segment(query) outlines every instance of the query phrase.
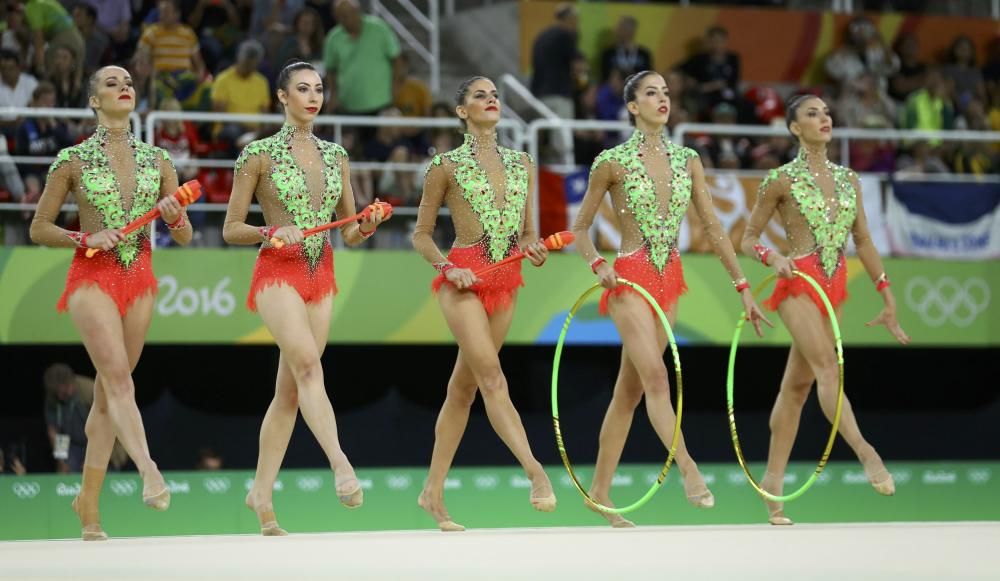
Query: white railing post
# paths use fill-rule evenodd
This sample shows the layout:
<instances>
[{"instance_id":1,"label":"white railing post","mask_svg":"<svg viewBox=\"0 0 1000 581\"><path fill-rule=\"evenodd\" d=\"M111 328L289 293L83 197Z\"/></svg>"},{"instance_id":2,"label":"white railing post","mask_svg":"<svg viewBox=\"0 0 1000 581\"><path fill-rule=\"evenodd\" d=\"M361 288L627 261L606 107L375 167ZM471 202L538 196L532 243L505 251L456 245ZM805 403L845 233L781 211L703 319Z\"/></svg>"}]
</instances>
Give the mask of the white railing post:
<instances>
[{"instance_id":1,"label":"white railing post","mask_svg":"<svg viewBox=\"0 0 1000 581\"><path fill-rule=\"evenodd\" d=\"M430 64L431 82L431 90L433 94L439 94L441 89L440 68L441 59L440 44L440 30L441 26L438 0L429 0L430 23L430 50L432 59Z\"/></svg>"}]
</instances>

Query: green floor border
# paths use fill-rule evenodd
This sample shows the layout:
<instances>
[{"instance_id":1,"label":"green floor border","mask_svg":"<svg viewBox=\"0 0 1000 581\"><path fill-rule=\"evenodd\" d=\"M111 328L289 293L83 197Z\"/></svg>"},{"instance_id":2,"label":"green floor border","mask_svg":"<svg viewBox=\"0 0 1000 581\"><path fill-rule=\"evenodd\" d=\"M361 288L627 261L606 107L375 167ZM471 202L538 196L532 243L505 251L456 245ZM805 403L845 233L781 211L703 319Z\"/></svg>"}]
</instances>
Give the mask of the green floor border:
<instances>
[{"instance_id":1,"label":"green floor border","mask_svg":"<svg viewBox=\"0 0 1000 581\"><path fill-rule=\"evenodd\" d=\"M858 463L831 463L813 488L805 496L786 506L787 515L802 523L1000 520L1000 462L917 462L889 464L898 488L895 497L883 497L873 491ZM174 497L169 512L157 513L141 506L141 481L135 473L108 474L101 505L104 528L114 536L256 533L256 516L242 505L253 472L245 471L173 472L166 474ZM329 470L283 470L275 487L274 503L282 526L292 532L328 532L433 528L433 522L415 504L426 473L426 468L362 469L358 470L365 492L365 506L350 512L337 503ZM584 508L582 499L562 469L549 468L560 504L555 513L542 514L531 509L528 500L531 485L520 470L509 466L453 469L446 486L446 500L453 519L471 528L574 526L601 526L604 520ZM0 540L74 538L80 532L69 503L80 487L77 475L0 476ZM628 516L641 525L744 524L765 522L765 509L736 464L702 464L700 468L716 497L716 507L703 511L687 504L676 472L672 472L662 490L647 505ZM644 492L661 467L651 464L622 466L615 477L612 498L621 504L632 501ZM792 464L785 487L803 482L815 467L807 463ZM592 466L579 468L580 479L589 482ZM753 466L756 475L763 469L760 465Z\"/></svg>"}]
</instances>

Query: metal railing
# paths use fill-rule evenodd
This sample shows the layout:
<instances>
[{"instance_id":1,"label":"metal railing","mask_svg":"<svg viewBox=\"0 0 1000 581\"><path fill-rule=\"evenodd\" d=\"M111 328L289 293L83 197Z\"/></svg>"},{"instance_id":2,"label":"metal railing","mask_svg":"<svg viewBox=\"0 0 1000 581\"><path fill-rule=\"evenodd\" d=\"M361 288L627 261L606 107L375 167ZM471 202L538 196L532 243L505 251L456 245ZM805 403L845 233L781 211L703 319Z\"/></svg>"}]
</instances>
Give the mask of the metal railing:
<instances>
[{"instance_id":1,"label":"metal railing","mask_svg":"<svg viewBox=\"0 0 1000 581\"><path fill-rule=\"evenodd\" d=\"M959 130L936 131L916 130L844 128L833 129L833 140L840 140L840 164L850 166L850 140L893 141L966 141L995 143L1000 142L1000 132ZM699 133L713 135L771 137L790 137L788 131L783 127L742 125L729 125L694 123L681 123L676 126L673 133L673 141L683 145L685 136L692 133Z\"/></svg>"},{"instance_id":2,"label":"metal railing","mask_svg":"<svg viewBox=\"0 0 1000 581\"><path fill-rule=\"evenodd\" d=\"M386 21L406 44L423 60L427 63L430 69L430 88L433 93L438 93L440 89L440 64L441 60L440 47L440 13L438 0L428 0L428 13L424 14L409 0L395 0L424 32L428 39L426 44L422 43L384 4L385 0L371 0L372 13Z\"/></svg>"},{"instance_id":3,"label":"metal railing","mask_svg":"<svg viewBox=\"0 0 1000 581\"><path fill-rule=\"evenodd\" d=\"M9 119L25 117L38 118L53 118L66 119L95 120L95 113L91 109L79 108L66 108L2 107L0 111L0 119ZM141 119L138 113L133 112L129 116L133 133L137 139L142 139L142 128Z\"/></svg>"}]
</instances>

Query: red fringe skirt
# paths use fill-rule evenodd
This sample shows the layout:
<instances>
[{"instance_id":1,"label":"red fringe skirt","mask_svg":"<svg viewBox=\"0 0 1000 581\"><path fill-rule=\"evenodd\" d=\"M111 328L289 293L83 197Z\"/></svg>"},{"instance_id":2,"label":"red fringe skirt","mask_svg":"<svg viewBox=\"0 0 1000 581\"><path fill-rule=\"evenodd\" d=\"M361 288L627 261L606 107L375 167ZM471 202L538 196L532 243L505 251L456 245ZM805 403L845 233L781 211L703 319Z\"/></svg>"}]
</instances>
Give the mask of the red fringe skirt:
<instances>
[{"instance_id":1,"label":"red fringe skirt","mask_svg":"<svg viewBox=\"0 0 1000 581\"><path fill-rule=\"evenodd\" d=\"M480 277L480 281L468 290L475 293L482 304L487 314L490 315L497 311L509 308L512 304L518 288L524 286L521 270L521 261L515 261ZM484 267L493 263L487 257L485 244L481 243L468 247L456 247L449 252L448 258L456 267L474 270ZM452 285L443 275L437 275L432 284L433 293L437 293L443 284ZM516 245L512 245L507 255L516 250Z\"/></svg>"},{"instance_id":2,"label":"red fringe skirt","mask_svg":"<svg viewBox=\"0 0 1000 581\"><path fill-rule=\"evenodd\" d=\"M113 250L100 252L91 258L86 258L86 248L77 248L68 272L65 290L57 304L57 311L62 312L68 311L68 300L75 291L84 286L96 286L114 301L119 311L120 315L124 317L130 306L138 299L148 294L156 295L158 284L152 269L151 248L148 238L142 237L140 252L133 263L127 268L119 261L117 253Z\"/></svg>"},{"instance_id":3,"label":"red fringe skirt","mask_svg":"<svg viewBox=\"0 0 1000 581\"><path fill-rule=\"evenodd\" d=\"M835 309L849 297L846 291L847 279L846 262L844 256L840 256L836 269L832 277L828 277L823 269L818 251L806 256L793 260L796 269L814 278L823 289ZM773 293L763 304L769 310L776 311L781 303L789 296L798 296L805 293L811 298L824 317L828 316L827 310L820 297L809 283L800 277L796 276L791 279L778 279Z\"/></svg>"},{"instance_id":4,"label":"red fringe skirt","mask_svg":"<svg viewBox=\"0 0 1000 581\"><path fill-rule=\"evenodd\" d=\"M301 245L286 245L282 248L266 247L261 248L254 269L247 301L247 308L254 313L257 309L256 297L259 292L272 285L286 285L295 289L305 303L316 303L337 292L334 270L333 248L327 243L315 268L311 267Z\"/></svg>"},{"instance_id":5,"label":"red fringe skirt","mask_svg":"<svg viewBox=\"0 0 1000 581\"><path fill-rule=\"evenodd\" d=\"M680 296L688 291L683 274L683 270L679 253L676 249L673 250L662 272L658 271L650 259L648 249L643 246L634 252L617 258L614 263L614 269L619 276L637 284L650 293L664 312L669 311L676 303ZM620 285L614 289L604 290L599 305L599 314L608 315L608 298L627 292L637 292L627 285Z\"/></svg>"}]
</instances>

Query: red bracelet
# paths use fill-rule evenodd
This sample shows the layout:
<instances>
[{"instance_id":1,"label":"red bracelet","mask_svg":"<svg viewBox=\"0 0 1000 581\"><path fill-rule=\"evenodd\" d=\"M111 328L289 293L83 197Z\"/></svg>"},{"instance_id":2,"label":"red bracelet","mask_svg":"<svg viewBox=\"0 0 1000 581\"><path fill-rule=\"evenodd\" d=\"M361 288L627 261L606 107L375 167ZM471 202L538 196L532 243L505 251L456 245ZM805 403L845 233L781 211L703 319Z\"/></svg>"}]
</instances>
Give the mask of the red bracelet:
<instances>
[{"instance_id":1,"label":"red bracelet","mask_svg":"<svg viewBox=\"0 0 1000 581\"><path fill-rule=\"evenodd\" d=\"M274 234L279 228L276 226L262 226L258 228L258 232L265 242L270 241Z\"/></svg>"},{"instance_id":2,"label":"red bracelet","mask_svg":"<svg viewBox=\"0 0 1000 581\"><path fill-rule=\"evenodd\" d=\"M885 272L883 272L876 280L876 291L880 292L884 289L889 287L891 284Z\"/></svg>"},{"instance_id":3,"label":"red bracelet","mask_svg":"<svg viewBox=\"0 0 1000 581\"><path fill-rule=\"evenodd\" d=\"M186 219L186 215L182 212L179 217L175 222L167 224L168 229L172 230L176 230L184 228L187 224Z\"/></svg>"},{"instance_id":4,"label":"red bracelet","mask_svg":"<svg viewBox=\"0 0 1000 581\"><path fill-rule=\"evenodd\" d=\"M768 265L767 260L768 255L773 251L769 248L760 244L755 244L753 247L757 254L760 261L766 266Z\"/></svg>"},{"instance_id":5,"label":"red bracelet","mask_svg":"<svg viewBox=\"0 0 1000 581\"><path fill-rule=\"evenodd\" d=\"M77 243L79 247L83 248L87 248L87 240L90 234L86 232L82 232Z\"/></svg>"},{"instance_id":6,"label":"red bracelet","mask_svg":"<svg viewBox=\"0 0 1000 581\"><path fill-rule=\"evenodd\" d=\"M744 278L734 283L735 287L737 293L741 293L742 291L750 288L749 282Z\"/></svg>"},{"instance_id":7,"label":"red bracelet","mask_svg":"<svg viewBox=\"0 0 1000 581\"><path fill-rule=\"evenodd\" d=\"M592 262L591 263L591 268L593 273L596 274L596 269L602 264L607 263L606 259L602 257L599 257Z\"/></svg>"},{"instance_id":8,"label":"red bracelet","mask_svg":"<svg viewBox=\"0 0 1000 581\"><path fill-rule=\"evenodd\" d=\"M362 230L360 226L359 227L359 233L362 239L367 239L371 237L376 232L377 228L377 227L371 231L366 233Z\"/></svg>"},{"instance_id":9,"label":"red bracelet","mask_svg":"<svg viewBox=\"0 0 1000 581\"><path fill-rule=\"evenodd\" d=\"M450 262L442 262L440 263L436 263L432 265L439 273L443 275L447 271L456 266Z\"/></svg>"}]
</instances>

